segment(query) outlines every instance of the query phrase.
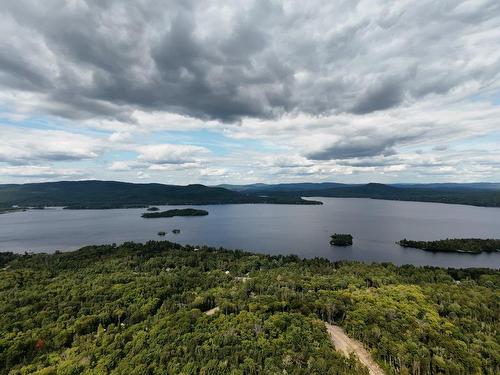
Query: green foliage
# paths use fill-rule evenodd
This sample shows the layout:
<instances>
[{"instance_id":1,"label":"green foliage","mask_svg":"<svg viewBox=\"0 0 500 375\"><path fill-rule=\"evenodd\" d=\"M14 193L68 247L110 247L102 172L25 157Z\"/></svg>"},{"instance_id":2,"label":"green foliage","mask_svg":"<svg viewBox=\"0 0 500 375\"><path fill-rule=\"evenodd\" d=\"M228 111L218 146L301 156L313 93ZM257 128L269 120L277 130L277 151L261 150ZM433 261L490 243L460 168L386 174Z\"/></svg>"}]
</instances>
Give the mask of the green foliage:
<instances>
[{"instance_id":1,"label":"green foliage","mask_svg":"<svg viewBox=\"0 0 500 375\"><path fill-rule=\"evenodd\" d=\"M500 239L484 239L471 238L467 239L449 239L433 241L416 241L404 239L398 242L400 246L415 248L432 251L455 252L477 253L486 252L493 252L500 251Z\"/></svg>"},{"instance_id":2,"label":"green foliage","mask_svg":"<svg viewBox=\"0 0 500 375\"><path fill-rule=\"evenodd\" d=\"M498 271L481 269L459 270L409 266L397 267L391 264L369 265L352 262L332 263L323 259L302 260L295 256L268 256L203 247L199 251L170 242L151 242L144 244L126 243L121 246L88 247L69 253L5 256L5 266L0 272L0 374L278 374L366 374L367 370L352 358L344 358L333 350L322 320L341 325L349 335L363 342L371 351L374 357L388 372L406 374L495 374L499 372L500 351L498 328L500 275ZM203 314L216 306L220 309L213 315Z\"/></svg>"},{"instance_id":3,"label":"green foliage","mask_svg":"<svg viewBox=\"0 0 500 375\"><path fill-rule=\"evenodd\" d=\"M0 267L4 267L6 264L20 256L17 254L15 254L11 252L0 252Z\"/></svg>"},{"instance_id":4,"label":"green foliage","mask_svg":"<svg viewBox=\"0 0 500 375\"><path fill-rule=\"evenodd\" d=\"M204 210L189 208L184 209L173 209L165 211L157 212L148 212L141 215L144 218L159 218L166 217L168 218L178 216L205 216L209 214L208 211Z\"/></svg>"}]
</instances>

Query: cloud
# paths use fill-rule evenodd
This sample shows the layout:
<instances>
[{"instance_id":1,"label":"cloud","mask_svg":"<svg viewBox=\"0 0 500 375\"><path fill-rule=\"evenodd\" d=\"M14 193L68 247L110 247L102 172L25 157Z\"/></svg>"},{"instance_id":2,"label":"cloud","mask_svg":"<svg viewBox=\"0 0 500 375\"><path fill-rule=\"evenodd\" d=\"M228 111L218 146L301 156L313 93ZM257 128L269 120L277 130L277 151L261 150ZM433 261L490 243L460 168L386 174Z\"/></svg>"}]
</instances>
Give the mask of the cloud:
<instances>
[{"instance_id":1,"label":"cloud","mask_svg":"<svg viewBox=\"0 0 500 375\"><path fill-rule=\"evenodd\" d=\"M484 88L498 77L500 58L494 47L500 6L493 0L474 6L459 2L439 3L409 1L397 4L385 1L348 3L343 1L326 2L318 0L291 6L287 3L252 1L230 2L212 0L202 4L192 1L145 1L126 3L117 0L104 2L92 1L80 2L4 0L0 17L0 32L10 38L3 38L0 51L0 84L4 89L30 93L35 97L31 103L34 109L71 119L110 118L131 121L134 110L175 113L202 119L215 119L225 122L236 122L246 117L275 118L293 110L314 115L344 112L363 114L396 107L428 95L440 95L472 85Z\"/></svg>"},{"instance_id":2,"label":"cloud","mask_svg":"<svg viewBox=\"0 0 500 375\"><path fill-rule=\"evenodd\" d=\"M393 155L395 152L392 147L393 147L396 141L395 139L381 140L374 140L367 137L365 138L351 140L347 139L324 148L310 153L306 155L309 159L316 160L344 159L382 155L387 156Z\"/></svg>"},{"instance_id":3,"label":"cloud","mask_svg":"<svg viewBox=\"0 0 500 375\"><path fill-rule=\"evenodd\" d=\"M142 171L138 171L140 172L137 172L137 178L140 179L149 179L150 177L150 175Z\"/></svg>"},{"instance_id":4,"label":"cloud","mask_svg":"<svg viewBox=\"0 0 500 375\"><path fill-rule=\"evenodd\" d=\"M491 159L480 157L479 149L493 156L498 136L500 77L500 3L496 0L435 2L430 0L393 2L386 0L333 1L315 0L304 2L245 0L238 1L146 0L135 1L3 0L0 9L0 102L0 158L0 166L32 166L53 169L67 168L67 163L83 164L89 175L107 178L114 176L134 180L144 177L189 182L223 178L266 180L361 178L375 179L389 175L411 180L425 176L438 176L439 171L462 178L500 178Z\"/></svg>"},{"instance_id":5,"label":"cloud","mask_svg":"<svg viewBox=\"0 0 500 375\"><path fill-rule=\"evenodd\" d=\"M87 174L81 170L56 168L44 166L32 166L28 165L26 166L16 166L0 167L0 174L12 177L21 178L49 179L82 178Z\"/></svg>"},{"instance_id":6,"label":"cloud","mask_svg":"<svg viewBox=\"0 0 500 375\"><path fill-rule=\"evenodd\" d=\"M117 172L129 171L133 169L143 168L147 168L147 164L141 163L139 163L135 161L115 161L110 164L108 168L109 170Z\"/></svg>"},{"instance_id":7,"label":"cloud","mask_svg":"<svg viewBox=\"0 0 500 375\"><path fill-rule=\"evenodd\" d=\"M224 168L205 168L201 170L200 171L201 176L213 176L220 177L226 175L228 172L228 170Z\"/></svg>"},{"instance_id":8,"label":"cloud","mask_svg":"<svg viewBox=\"0 0 500 375\"><path fill-rule=\"evenodd\" d=\"M24 129L1 125L0 128L0 162L15 165L31 164L33 162L49 162L76 161L97 158L103 147L99 140L92 137L82 135L63 131L53 130Z\"/></svg>"},{"instance_id":9,"label":"cloud","mask_svg":"<svg viewBox=\"0 0 500 375\"><path fill-rule=\"evenodd\" d=\"M129 143L133 141L132 133L121 131L120 132L116 132L112 133L109 137L109 141L113 143Z\"/></svg>"},{"instance_id":10,"label":"cloud","mask_svg":"<svg viewBox=\"0 0 500 375\"><path fill-rule=\"evenodd\" d=\"M357 114L364 114L386 109L399 105L403 100L404 94L403 90L404 78L392 78L392 77L383 82L378 82L372 87L367 90L366 94L362 95L351 111Z\"/></svg>"},{"instance_id":11,"label":"cloud","mask_svg":"<svg viewBox=\"0 0 500 375\"><path fill-rule=\"evenodd\" d=\"M139 155L137 161L160 165L167 164L186 164L198 161L205 156L209 154L209 150L205 148L196 146L171 144L149 144L151 145L140 146L138 147Z\"/></svg>"},{"instance_id":12,"label":"cloud","mask_svg":"<svg viewBox=\"0 0 500 375\"><path fill-rule=\"evenodd\" d=\"M437 151L445 151L447 150L449 146L444 144L439 144L441 145L437 145L432 148L432 150Z\"/></svg>"},{"instance_id":13,"label":"cloud","mask_svg":"<svg viewBox=\"0 0 500 375\"><path fill-rule=\"evenodd\" d=\"M427 132L429 132L429 128L424 124L415 124L416 126L406 132L400 133L393 131L387 131L393 126L383 127L375 125L368 127L361 126L357 129L348 129L344 134L340 133L331 143L326 136L324 141L319 143L319 146L311 151L306 152L305 156L311 160L339 160L357 158L364 158L380 156L388 157L396 154L395 147L406 144L410 144Z\"/></svg>"}]
</instances>

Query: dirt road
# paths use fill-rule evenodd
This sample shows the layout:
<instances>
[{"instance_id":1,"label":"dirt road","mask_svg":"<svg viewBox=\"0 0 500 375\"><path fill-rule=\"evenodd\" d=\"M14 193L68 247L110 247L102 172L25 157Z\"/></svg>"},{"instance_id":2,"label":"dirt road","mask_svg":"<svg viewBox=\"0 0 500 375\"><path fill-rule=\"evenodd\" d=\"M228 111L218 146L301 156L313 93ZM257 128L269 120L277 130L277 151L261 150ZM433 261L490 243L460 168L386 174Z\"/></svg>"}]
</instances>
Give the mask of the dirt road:
<instances>
[{"instance_id":1,"label":"dirt road","mask_svg":"<svg viewBox=\"0 0 500 375\"><path fill-rule=\"evenodd\" d=\"M355 340L348 337L343 330L343 329L337 326L325 323L327 329L330 336L332 342L337 350L347 356L352 352L356 354L360 362L364 364L368 368L370 375L385 375L385 373L380 367L372 358L370 354L366 351L361 343Z\"/></svg>"},{"instance_id":2,"label":"dirt road","mask_svg":"<svg viewBox=\"0 0 500 375\"><path fill-rule=\"evenodd\" d=\"M207 311L205 311L205 314L210 316L211 315L215 314L218 310L219 312L219 307L215 307Z\"/></svg>"}]
</instances>

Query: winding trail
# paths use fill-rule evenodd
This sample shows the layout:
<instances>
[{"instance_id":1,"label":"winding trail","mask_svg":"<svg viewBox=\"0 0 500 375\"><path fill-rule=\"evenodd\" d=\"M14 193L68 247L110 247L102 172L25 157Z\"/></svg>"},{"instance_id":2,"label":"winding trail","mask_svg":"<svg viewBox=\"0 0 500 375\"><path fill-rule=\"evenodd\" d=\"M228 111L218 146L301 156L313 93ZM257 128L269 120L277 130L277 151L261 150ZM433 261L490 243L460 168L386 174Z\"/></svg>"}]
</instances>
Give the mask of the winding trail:
<instances>
[{"instance_id":1,"label":"winding trail","mask_svg":"<svg viewBox=\"0 0 500 375\"><path fill-rule=\"evenodd\" d=\"M370 375L385 375L385 372L380 367L372 358L370 354L366 351L361 343L356 340L349 338L341 327L327 323L325 323L327 330L334 345L337 351L343 353L346 357L352 352L354 352L358 358L360 362L364 364L368 368Z\"/></svg>"}]
</instances>

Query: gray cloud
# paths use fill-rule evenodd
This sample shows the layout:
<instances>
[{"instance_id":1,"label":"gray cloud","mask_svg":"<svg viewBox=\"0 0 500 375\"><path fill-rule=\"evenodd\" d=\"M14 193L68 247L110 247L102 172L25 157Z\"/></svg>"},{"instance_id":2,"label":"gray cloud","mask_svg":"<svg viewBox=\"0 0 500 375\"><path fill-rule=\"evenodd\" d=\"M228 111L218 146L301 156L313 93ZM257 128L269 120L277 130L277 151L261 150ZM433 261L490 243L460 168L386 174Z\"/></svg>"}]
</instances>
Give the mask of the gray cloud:
<instances>
[{"instance_id":1,"label":"gray cloud","mask_svg":"<svg viewBox=\"0 0 500 375\"><path fill-rule=\"evenodd\" d=\"M0 6L0 165L4 176L43 178L72 175L68 165L77 165L89 171L88 176L109 178L108 173L133 180L148 177L169 182L187 183L207 178L233 178L248 182L282 179L327 179L358 174L378 179L377 173L395 173L410 180L431 170L465 179L491 179L498 175L497 135L500 107L496 99L500 88L500 4L497 0L436 2L431 0L396 2L385 0L314 0L292 3L279 0L206 1L182 0L139 0L131 2L116 0L2 0Z\"/></svg>"},{"instance_id":2,"label":"gray cloud","mask_svg":"<svg viewBox=\"0 0 500 375\"><path fill-rule=\"evenodd\" d=\"M70 2L55 0L40 2L25 0L4 0L0 8L1 33L12 37L0 43L0 86L38 95L38 102L31 103L37 110L71 119L85 119L99 117L127 120L133 109L169 111L201 118L233 122L245 117L274 118L290 111L305 112L314 115L327 113L350 112L361 115L403 105L406 101L432 94L442 95L457 87L472 82L479 86L488 84L498 73L499 61L479 55L473 44L465 41L470 33L486 33L498 24L499 4L493 0L476 7L465 7L458 3L415 2L404 6L381 1L371 9L365 3L313 1L291 7L275 1L258 1L247 3L212 1L203 4L192 1L92 1Z\"/></svg>"},{"instance_id":3,"label":"gray cloud","mask_svg":"<svg viewBox=\"0 0 500 375\"><path fill-rule=\"evenodd\" d=\"M399 105L403 100L404 94L403 89L404 81L399 78L390 78L384 82L376 83L373 87L368 89L366 93L360 97L358 101L352 109L352 112L356 114L364 114L386 109Z\"/></svg>"},{"instance_id":4,"label":"gray cloud","mask_svg":"<svg viewBox=\"0 0 500 375\"><path fill-rule=\"evenodd\" d=\"M378 156L390 156L395 154L394 147L397 144L415 138L413 136L385 137L373 134L370 136L365 137L353 136L353 138L346 137L339 141L315 151L306 154L306 157L312 160L321 160L344 159L360 158Z\"/></svg>"}]
</instances>

